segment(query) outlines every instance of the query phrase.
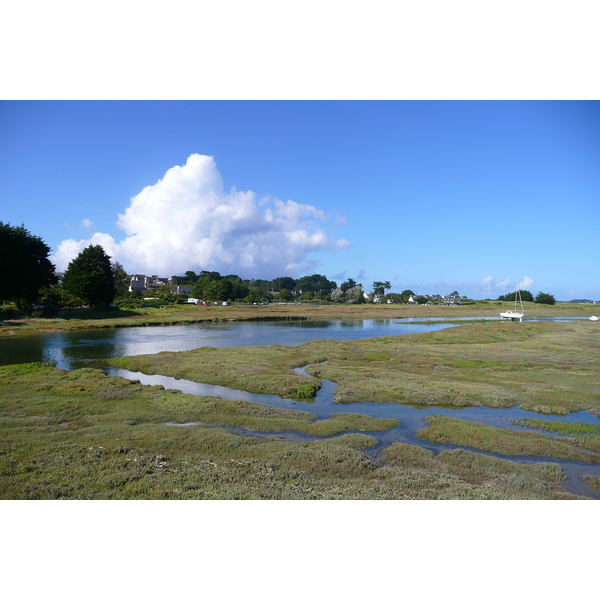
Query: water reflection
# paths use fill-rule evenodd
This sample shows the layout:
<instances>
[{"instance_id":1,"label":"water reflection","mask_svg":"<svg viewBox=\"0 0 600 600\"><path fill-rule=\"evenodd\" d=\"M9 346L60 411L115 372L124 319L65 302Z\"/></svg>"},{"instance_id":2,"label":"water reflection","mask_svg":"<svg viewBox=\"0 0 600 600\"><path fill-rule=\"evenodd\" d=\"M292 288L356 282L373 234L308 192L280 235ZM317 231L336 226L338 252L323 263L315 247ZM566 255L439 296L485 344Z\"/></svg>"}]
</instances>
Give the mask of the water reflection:
<instances>
[{"instance_id":1,"label":"water reflection","mask_svg":"<svg viewBox=\"0 0 600 600\"><path fill-rule=\"evenodd\" d=\"M206 346L223 347L280 344L297 345L318 339L341 340L350 340L437 330L457 325L448 323L416 324L395 322L391 320L361 321L283 321L202 323L183 325L155 327L140 327L78 331L7 338L0 338L0 364L43 361L55 363L58 368L71 369L85 367L101 359L128 355L151 354L163 351L184 351Z\"/></svg>"}]
</instances>

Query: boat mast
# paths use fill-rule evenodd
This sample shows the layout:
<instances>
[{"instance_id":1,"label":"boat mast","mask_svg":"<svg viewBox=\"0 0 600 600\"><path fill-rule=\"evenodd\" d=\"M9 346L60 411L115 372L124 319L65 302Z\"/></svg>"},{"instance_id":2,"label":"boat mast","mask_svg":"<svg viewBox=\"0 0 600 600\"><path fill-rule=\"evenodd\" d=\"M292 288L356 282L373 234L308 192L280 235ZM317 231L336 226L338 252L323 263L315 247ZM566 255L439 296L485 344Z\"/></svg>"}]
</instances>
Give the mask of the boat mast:
<instances>
[{"instance_id":1,"label":"boat mast","mask_svg":"<svg viewBox=\"0 0 600 600\"><path fill-rule=\"evenodd\" d=\"M520 305L521 313L524 313L523 307L521 294L520 291L519 286L517 283L515 294L515 313L517 309L517 296L518 294Z\"/></svg>"}]
</instances>

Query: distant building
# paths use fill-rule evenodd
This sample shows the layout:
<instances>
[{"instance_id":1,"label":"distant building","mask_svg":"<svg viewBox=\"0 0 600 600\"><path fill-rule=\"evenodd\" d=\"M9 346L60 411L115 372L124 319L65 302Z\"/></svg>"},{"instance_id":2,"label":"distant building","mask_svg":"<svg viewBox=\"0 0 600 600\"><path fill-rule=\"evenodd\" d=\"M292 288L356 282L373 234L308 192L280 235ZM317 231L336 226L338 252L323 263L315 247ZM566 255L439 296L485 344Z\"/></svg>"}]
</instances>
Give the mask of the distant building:
<instances>
[{"instance_id":1,"label":"distant building","mask_svg":"<svg viewBox=\"0 0 600 600\"><path fill-rule=\"evenodd\" d=\"M451 305L462 304L462 300L461 300L460 296L454 295L448 295L442 297L445 306L446 305Z\"/></svg>"},{"instance_id":2,"label":"distant building","mask_svg":"<svg viewBox=\"0 0 600 600\"><path fill-rule=\"evenodd\" d=\"M137 290L142 292L153 289L158 289L169 282L169 278L161 278L155 275L147 276L143 274L136 274L131 277L129 288L130 292Z\"/></svg>"}]
</instances>

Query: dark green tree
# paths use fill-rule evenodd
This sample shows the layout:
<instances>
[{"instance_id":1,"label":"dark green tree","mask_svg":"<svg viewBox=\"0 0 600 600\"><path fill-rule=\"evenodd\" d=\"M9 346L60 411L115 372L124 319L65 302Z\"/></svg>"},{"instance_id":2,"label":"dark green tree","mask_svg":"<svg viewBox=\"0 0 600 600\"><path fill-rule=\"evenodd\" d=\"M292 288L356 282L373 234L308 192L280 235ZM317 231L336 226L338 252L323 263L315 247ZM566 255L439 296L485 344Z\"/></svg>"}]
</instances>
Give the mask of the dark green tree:
<instances>
[{"instance_id":1,"label":"dark green tree","mask_svg":"<svg viewBox=\"0 0 600 600\"><path fill-rule=\"evenodd\" d=\"M123 297L128 295L128 293L131 276L126 273L121 263L117 261L111 262L111 267L113 272L113 276L114 284L116 290L116 294Z\"/></svg>"},{"instance_id":2,"label":"dark green tree","mask_svg":"<svg viewBox=\"0 0 600 600\"><path fill-rule=\"evenodd\" d=\"M340 286L341 292L345 293L350 289L358 285L356 281L351 278L348 278L347 280L343 282Z\"/></svg>"},{"instance_id":3,"label":"dark green tree","mask_svg":"<svg viewBox=\"0 0 600 600\"><path fill-rule=\"evenodd\" d=\"M272 287L273 291L278 292L282 290L282 289L286 289L290 291L294 290L296 285L296 280L291 277L277 277L272 282Z\"/></svg>"},{"instance_id":4,"label":"dark green tree","mask_svg":"<svg viewBox=\"0 0 600 600\"><path fill-rule=\"evenodd\" d=\"M389 281L385 281L383 282L379 281L375 281L374 283L373 281L373 294L376 295L384 295L386 290L390 289L391 285Z\"/></svg>"},{"instance_id":5,"label":"dark green tree","mask_svg":"<svg viewBox=\"0 0 600 600\"><path fill-rule=\"evenodd\" d=\"M305 294L316 295L316 294L325 295L330 294L338 285L333 281L328 280L325 276L318 274L312 274L298 279L295 289L300 290Z\"/></svg>"},{"instance_id":6,"label":"dark green tree","mask_svg":"<svg viewBox=\"0 0 600 600\"><path fill-rule=\"evenodd\" d=\"M41 288L56 283L57 279L54 266L48 258L50 249L40 237L32 235L23 225L16 227L0 222L0 302L10 300L15 301L18 307L24 304L29 304L37 299L38 292Z\"/></svg>"},{"instance_id":7,"label":"dark green tree","mask_svg":"<svg viewBox=\"0 0 600 600\"><path fill-rule=\"evenodd\" d=\"M228 291L228 296L223 300L240 300L247 297L249 290L248 286L244 282L238 275L231 274L224 277L223 279L227 284L229 286Z\"/></svg>"},{"instance_id":8,"label":"dark green tree","mask_svg":"<svg viewBox=\"0 0 600 600\"><path fill-rule=\"evenodd\" d=\"M555 298L552 294L540 292L536 295L535 300L535 302L538 303L543 304L554 305L556 302Z\"/></svg>"},{"instance_id":9,"label":"dark green tree","mask_svg":"<svg viewBox=\"0 0 600 600\"><path fill-rule=\"evenodd\" d=\"M110 258L100 245L93 245L86 248L74 259L70 262L62 281L63 288L71 294L80 298L90 306L101 302L109 304L113 301L116 293L113 270L111 266Z\"/></svg>"},{"instance_id":10,"label":"dark green tree","mask_svg":"<svg viewBox=\"0 0 600 600\"><path fill-rule=\"evenodd\" d=\"M534 300L533 294L527 290L520 290L520 296L522 301L533 302ZM515 298L516 292L512 292L498 297L498 301L505 301L514 302Z\"/></svg>"}]
</instances>

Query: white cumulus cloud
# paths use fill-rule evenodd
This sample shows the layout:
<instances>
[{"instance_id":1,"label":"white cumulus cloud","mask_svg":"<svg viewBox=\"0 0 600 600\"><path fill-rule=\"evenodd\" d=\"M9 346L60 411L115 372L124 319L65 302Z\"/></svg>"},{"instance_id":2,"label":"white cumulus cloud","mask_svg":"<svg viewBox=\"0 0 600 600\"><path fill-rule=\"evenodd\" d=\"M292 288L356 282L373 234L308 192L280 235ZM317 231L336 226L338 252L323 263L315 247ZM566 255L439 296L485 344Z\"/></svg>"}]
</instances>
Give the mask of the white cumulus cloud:
<instances>
[{"instance_id":1,"label":"white cumulus cloud","mask_svg":"<svg viewBox=\"0 0 600 600\"><path fill-rule=\"evenodd\" d=\"M348 240L331 238L324 228L333 217L310 205L268 197L259 198L251 191L242 192L234 189L225 194L222 180L213 157L192 153L184 166L173 166L156 184L146 187L131 200L124 213L118 215L117 225L127 235L123 241L117 242L109 234L97 233L87 240L64 239L53 256L58 268L63 269L84 248L92 244L100 244L113 259L122 262L128 271L158 274L166 276L192 270L217 270L223 274L235 273L245 277L270 278L283 275L295 275L309 268L315 261L306 261L309 253L323 250L336 251L349 245Z\"/></svg>"}]
</instances>

